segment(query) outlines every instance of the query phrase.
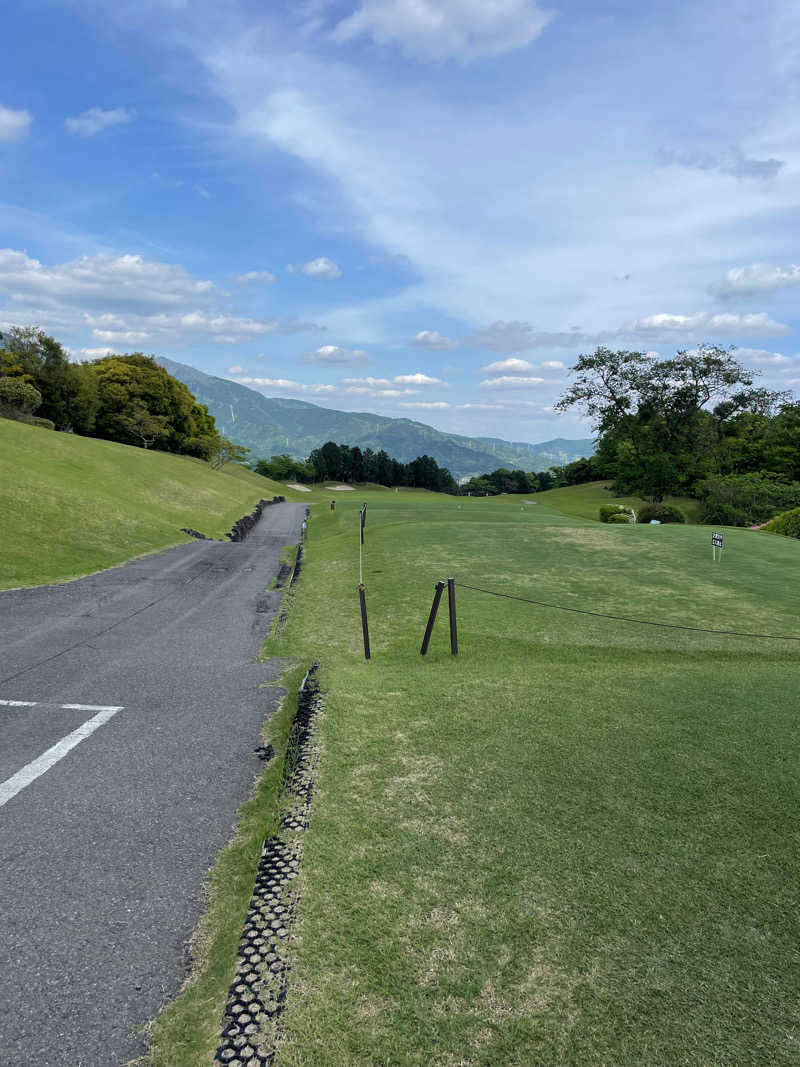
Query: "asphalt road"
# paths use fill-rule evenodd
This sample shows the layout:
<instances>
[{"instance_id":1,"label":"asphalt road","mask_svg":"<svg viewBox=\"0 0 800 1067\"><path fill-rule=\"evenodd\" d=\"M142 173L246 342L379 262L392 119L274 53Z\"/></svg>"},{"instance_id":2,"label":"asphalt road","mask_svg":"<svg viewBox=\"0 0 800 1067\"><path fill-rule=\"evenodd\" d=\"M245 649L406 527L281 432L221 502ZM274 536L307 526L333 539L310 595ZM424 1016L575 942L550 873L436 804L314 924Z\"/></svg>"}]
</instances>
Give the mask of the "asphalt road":
<instances>
[{"instance_id":1,"label":"asphalt road","mask_svg":"<svg viewBox=\"0 0 800 1067\"><path fill-rule=\"evenodd\" d=\"M0 593L0 1063L5 1067L115 1067L144 1052L144 1040L133 1028L151 1018L178 991L185 976L187 942L202 912L204 878L232 831L235 815L262 766L254 752L263 722L275 708L280 693L263 685L278 676L280 663L256 664L256 652L279 602L279 593L264 596L264 588L278 570L281 546L297 542L305 506L287 503L269 507L248 540L241 544L201 542L181 546L72 583Z\"/></svg>"}]
</instances>

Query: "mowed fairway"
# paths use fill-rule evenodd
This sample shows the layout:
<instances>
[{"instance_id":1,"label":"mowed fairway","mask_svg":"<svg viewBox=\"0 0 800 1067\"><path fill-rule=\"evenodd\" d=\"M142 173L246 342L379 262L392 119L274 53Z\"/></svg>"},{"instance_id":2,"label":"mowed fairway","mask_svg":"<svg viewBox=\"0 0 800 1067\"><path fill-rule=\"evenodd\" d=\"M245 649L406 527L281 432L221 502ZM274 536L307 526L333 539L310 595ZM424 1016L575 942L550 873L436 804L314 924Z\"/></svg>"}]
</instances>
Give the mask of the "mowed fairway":
<instances>
[{"instance_id":1,"label":"mowed fairway","mask_svg":"<svg viewBox=\"0 0 800 1067\"><path fill-rule=\"evenodd\" d=\"M321 662L328 706L318 734L324 755L303 862L302 893L280 1064L796 1064L800 1059L798 687L800 644L666 630L551 610L458 588L460 656L450 657L445 600L428 657L418 650L436 579L454 575L459 582L573 607L703 627L800 635L800 543L775 536L727 529L723 564L712 565L709 528L602 526L511 497L481 500L370 492L364 565L374 660L363 661L357 595L359 494L312 514L302 588L283 637L270 642L270 651Z\"/></svg>"}]
</instances>

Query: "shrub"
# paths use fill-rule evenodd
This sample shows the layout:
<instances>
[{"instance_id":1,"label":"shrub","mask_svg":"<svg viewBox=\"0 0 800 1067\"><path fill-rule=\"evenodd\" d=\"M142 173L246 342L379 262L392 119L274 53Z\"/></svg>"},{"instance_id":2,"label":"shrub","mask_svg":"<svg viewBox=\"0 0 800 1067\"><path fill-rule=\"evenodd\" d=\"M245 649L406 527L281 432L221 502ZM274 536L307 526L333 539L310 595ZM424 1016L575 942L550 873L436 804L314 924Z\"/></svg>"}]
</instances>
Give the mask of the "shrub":
<instances>
[{"instance_id":1,"label":"shrub","mask_svg":"<svg viewBox=\"0 0 800 1067\"><path fill-rule=\"evenodd\" d=\"M630 513L619 512L609 516L605 521L609 524L630 524L632 520Z\"/></svg>"},{"instance_id":2,"label":"shrub","mask_svg":"<svg viewBox=\"0 0 800 1067\"><path fill-rule=\"evenodd\" d=\"M705 524L716 524L738 526L751 526L773 518L776 514L800 506L800 482L785 483L776 474L759 472L708 478L699 483L698 491L703 502L700 521Z\"/></svg>"},{"instance_id":3,"label":"shrub","mask_svg":"<svg viewBox=\"0 0 800 1067\"><path fill-rule=\"evenodd\" d=\"M766 531L800 539L800 506L777 516L768 523L764 528Z\"/></svg>"},{"instance_id":4,"label":"shrub","mask_svg":"<svg viewBox=\"0 0 800 1067\"><path fill-rule=\"evenodd\" d=\"M51 420L47 418L36 416L30 416L23 420L32 425L51 430L55 430L55 423Z\"/></svg>"},{"instance_id":5,"label":"shrub","mask_svg":"<svg viewBox=\"0 0 800 1067\"><path fill-rule=\"evenodd\" d=\"M653 520L658 520L661 524L672 523L686 523L686 518L682 511L677 506L661 503L651 503L646 505L640 509L638 516L638 521L641 525L649 523Z\"/></svg>"},{"instance_id":6,"label":"shrub","mask_svg":"<svg viewBox=\"0 0 800 1067\"><path fill-rule=\"evenodd\" d=\"M632 513L630 508L619 504L605 504L600 507L599 512L601 522L607 523L611 521L612 516L625 515L625 521L629 521L632 517ZM620 520L614 519L615 523Z\"/></svg>"},{"instance_id":7,"label":"shrub","mask_svg":"<svg viewBox=\"0 0 800 1067\"><path fill-rule=\"evenodd\" d=\"M42 404L42 394L32 384L20 377L2 376L0 380L0 406L25 413L31 412Z\"/></svg>"}]
</instances>

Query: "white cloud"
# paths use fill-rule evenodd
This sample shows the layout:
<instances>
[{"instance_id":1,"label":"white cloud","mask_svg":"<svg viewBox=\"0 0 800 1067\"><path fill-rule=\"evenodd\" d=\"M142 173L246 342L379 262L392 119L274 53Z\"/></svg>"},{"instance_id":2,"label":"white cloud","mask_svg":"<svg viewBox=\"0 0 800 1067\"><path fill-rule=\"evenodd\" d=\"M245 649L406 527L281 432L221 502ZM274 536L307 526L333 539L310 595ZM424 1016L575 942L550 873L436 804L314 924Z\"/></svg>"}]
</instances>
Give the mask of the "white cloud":
<instances>
[{"instance_id":1,"label":"white cloud","mask_svg":"<svg viewBox=\"0 0 800 1067\"><path fill-rule=\"evenodd\" d=\"M545 379L538 377L523 377L502 376L480 381L480 388L491 389L525 389L534 387L543 383Z\"/></svg>"},{"instance_id":2,"label":"white cloud","mask_svg":"<svg viewBox=\"0 0 800 1067\"><path fill-rule=\"evenodd\" d=\"M506 405L502 404L484 403L466 403L458 406L458 407L464 410L506 410Z\"/></svg>"},{"instance_id":3,"label":"white cloud","mask_svg":"<svg viewBox=\"0 0 800 1067\"><path fill-rule=\"evenodd\" d=\"M92 107L78 116L66 118L64 124L67 130L72 134L86 138L93 137L107 128L131 122L135 116L133 111L124 108L106 109L98 107Z\"/></svg>"},{"instance_id":4,"label":"white cloud","mask_svg":"<svg viewBox=\"0 0 800 1067\"><path fill-rule=\"evenodd\" d=\"M312 279L333 280L338 279L342 274L340 267L335 263L326 257L319 257L304 264L297 264L291 265L286 269L293 274L301 274Z\"/></svg>"},{"instance_id":5,"label":"white cloud","mask_svg":"<svg viewBox=\"0 0 800 1067\"><path fill-rule=\"evenodd\" d=\"M331 345L324 345L311 352L300 357L300 363L313 363L325 365L335 365L358 364L368 362L369 358L367 352L362 349L347 350L339 346Z\"/></svg>"},{"instance_id":6,"label":"white cloud","mask_svg":"<svg viewBox=\"0 0 800 1067\"><path fill-rule=\"evenodd\" d=\"M665 336L674 335L687 338L714 331L727 335L781 336L791 331L789 326L770 319L766 313L741 314L729 313L711 314L704 312L691 315L661 313L643 317L634 321L628 329L630 333L643 335L654 334ZM627 331L623 328L616 333L623 334Z\"/></svg>"},{"instance_id":7,"label":"white cloud","mask_svg":"<svg viewBox=\"0 0 800 1067\"><path fill-rule=\"evenodd\" d=\"M239 365L235 365L228 368L227 369L226 373L234 375L241 375L246 373L246 368Z\"/></svg>"},{"instance_id":8,"label":"white cloud","mask_svg":"<svg viewBox=\"0 0 800 1067\"><path fill-rule=\"evenodd\" d=\"M446 409L452 406L446 402L433 402L417 401L415 402L400 402L397 406L404 408L433 409Z\"/></svg>"},{"instance_id":9,"label":"white cloud","mask_svg":"<svg viewBox=\"0 0 800 1067\"><path fill-rule=\"evenodd\" d=\"M420 331L415 336L411 343L417 347L433 351L445 351L455 349L459 347L459 341L443 336L436 331Z\"/></svg>"},{"instance_id":10,"label":"white cloud","mask_svg":"<svg viewBox=\"0 0 800 1067\"><path fill-rule=\"evenodd\" d=\"M84 348L80 349L78 354L87 359L95 359L118 354L116 350L110 347L95 347L93 348Z\"/></svg>"},{"instance_id":11,"label":"white cloud","mask_svg":"<svg viewBox=\"0 0 800 1067\"><path fill-rule=\"evenodd\" d=\"M348 383L374 383L381 386L385 380L381 379L344 379L340 384L304 383L286 379L242 376L235 379L240 384L286 392L310 395L323 395L362 396L376 398L394 398L416 394L416 389L375 388L371 385Z\"/></svg>"},{"instance_id":12,"label":"white cloud","mask_svg":"<svg viewBox=\"0 0 800 1067\"><path fill-rule=\"evenodd\" d=\"M176 305L188 299L207 298L219 292L212 282L193 278L182 266L144 258L140 255L127 254L121 255L97 254L49 267L17 250L6 248L0 250L0 291L11 293L16 300L32 297L51 302L67 302L71 304L95 304L98 300L112 302L117 306L121 303L166 306Z\"/></svg>"},{"instance_id":13,"label":"white cloud","mask_svg":"<svg viewBox=\"0 0 800 1067\"><path fill-rule=\"evenodd\" d=\"M489 373L504 374L525 374L536 369L534 365L527 361L512 357L505 360L494 362L483 367L483 371Z\"/></svg>"},{"instance_id":14,"label":"white cloud","mask_svg":"<svg viewBox=\"0 0 800 1067\"><path fill-rule=\"evenodd\" d=\"M735 357L743 363L748 364L772 365L778 367L782 366L793 365L795 361L798 357L788 357L780 353L776 353L768 350L743 347L735 349Z\"/></svg>"},{"instance_id":15,"label":"white cloud","mask_svg":"<svg viewBox=\"0 0 800 1067\"><path fill-rule=\"evenodd\" d=\"M427 386L445 386L449 384L440 379L420 373L414 373L395 376L392 382L399 384Z\"/></svg>"},{"instance_id":16,"label":"white cloud","mask_svg":"<svg viewBox=\"0 0 800 1067\"><path fill-rule=\"evenodd\" d=\"M560 370L565 369L565 365L562 361L554 360L546 360L541 363L540 367L545 369Z\"/></svg>"},{"instance_id":17,"label":"white cloud","mask_svg":"<svg viewBox=\"0 0 800 1067\"><path fill-rule=\"evenodd\" d=\"M32 120L31 114L26 110L18 110L10 109L0 105L0 141L14 141L22 139L28 133Z\"/></svg>"},{"instance_id":18,"label":"white cloud","mask_svg":"<svg viewBox=\"0 0 800 1067\"><path fill-rule=\"evenodd\" d=\"M366 35L379 44L398 44L408 56L432 60L455 58L464 62L488 55L496 55L526 46L538 37L552 17L550 12L542 10L534 0L361 0L360 7L336 26L332 37L341 44Z\"/></svg>"},{"instance_id":19,"label":"white cloud","mask_svg":"<svg viewBox=\"0 0 800 1067\"><path fill-rule=\"evenodd\" d=\"M711 288L713 293L724 298L767 295L782 289L800 286L800 265L790 264L782 266L775 266L765 263L756 263L746 267L733 268L728 271L721 282Z\"/></svg>"},{"instance_id":20,"label":"white cloud","mask_svg":"<svg viewBox=\"0 0 800 1067\"><path fill-rule=\"evenodd\" d=\"M254 270L242 274L236 277L236 282L241 285L247 285L255 283L266 284L273 284L276 280L274 275L268 271L264 270L258 271Z\"/></svg>"}]
</instances>

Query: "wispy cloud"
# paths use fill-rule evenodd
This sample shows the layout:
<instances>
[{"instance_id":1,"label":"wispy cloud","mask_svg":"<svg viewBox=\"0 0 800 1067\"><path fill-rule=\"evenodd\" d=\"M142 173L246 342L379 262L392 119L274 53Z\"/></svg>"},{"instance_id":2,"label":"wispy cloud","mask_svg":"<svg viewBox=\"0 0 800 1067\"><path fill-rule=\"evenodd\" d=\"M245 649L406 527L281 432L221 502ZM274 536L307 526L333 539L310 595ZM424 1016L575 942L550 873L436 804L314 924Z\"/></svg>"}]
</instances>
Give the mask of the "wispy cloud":
<instances>
[{"instance_id":1,"label":"wispy cloud","mask_svg":"<svg viewBox=\"0 0 800 1067\"><path fill-rule=\"evenodd\" d=\"M673 150L664 148L658 152L656 158L660 166L678 166L692 170L715 172L740 179L753 179L765 181L775 178L786 163L776 158L758 159L746 156L738 147L733 146L724 150L712 152L700 149Z\"/></svg>"},{"instance_id":2,"label":"wispy cloud","mask_svg":"<svg viewBox=\"0 0 800 1067\"><path fill-rule=\"evenodd\" d=\"M0 141L8 142L20 140L26 136L29 131L32 121L32 115L26 110L21 110L10 109L0 105Z\"/></svg>"},{"instance_id":3,"label":"wispy cloud","mask_svg":"<svg viewBox=\"0 0 800 1067\"><path fill-rule=\"evenodd\" d=\"M443 336L436 331L421 331L416 334L411 343L416 347L433 351L445 351L455 349L459 347L459 341Z\"/></svg>"},{"instance_id":4,"label":"wispy cloud","mask_svg":"<svg viewBox=\"0 0 800 1067\"><path fill-rule=\"evenodd\" d=\"M365 35L380 45L397 45L410 57L427 60L440 60L452 58L465 62L526 47L540 35L553 16L532 0L434 0L362 0L358 9L339 23L332 34L334 40L342 44Z\"/></svg>"},{"instance_id":5,"label":"wispy cloud","mask_svg":"<svg viewBox=\"0 0 800 1067\"><path fill-rule=\"evenodd\" d=\"M123 108L105 109L99 107L91 107L78 116L65 118L64 124L67 130L74 135L86 138L94 137L108 128L132 122L135 116L134 111Z\"/></svg>"},{"instance_id":6,"label":"wispy cloud","mask_svg":"<svg viewBox=\"0 0 800 1067\"><path fill-rule=\"evenodd\" d=\"M362 349L349 350L336 345L324 345L311 352L307 353L300 357L299 362L311 364L332 365L361 364L369 361L369 357L366 351Z\"/></svg>"},{"instance_id":7,"label":"wispy cloud","mask_svg":"<svg viewBox=\"0 0 800 1067\"><path fill-rule=\"evenodd\" d=\"M800 265L791 264L785 265L772 265L765 263L756 263L749 266L732 268L727 271L722 281L712 286L711 291L716 295L726 299L755 296L767 296L780 290L800 286Z\"/></svg>"},{"instance_id":8,"label":"wispy cloud","mask_svg":"<svg viewBox=\"0 0 800 1067\"><path fill-rule=\"evenodd\" d=\"M480 383L480 388L487 389L529 389L540 385L546 380L540 377L530 376L523 377L509 376L501 376L483 380Z\"/></svg>"},{"instance_id":9,"label":"wispy cloud","mask_svg":"<svg viewBox=\"0 0 800 1067\"><path fill-rule=\"evenodd\" d=\"M341 277L342 273L341 268L331 260L323 256L310 261L306 263L294 264L287 267L288 272L292 274L299 274L309 278L323 280L335 280Z\"/></svg>"},{"instance_id":10,"label":"wispy cloud","mask_svg":"<svg viewBox=\"0 0 800 1067\"><path fill-rule=\"evenodd\" d=\"M265 270L254 270L238 275L235 280L240 285L250 285L255 283L264 284L273 284L276 280L275 275Z\"/></svg>"}]
</instances>

